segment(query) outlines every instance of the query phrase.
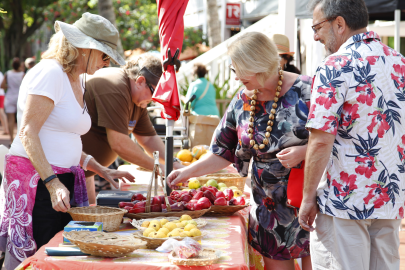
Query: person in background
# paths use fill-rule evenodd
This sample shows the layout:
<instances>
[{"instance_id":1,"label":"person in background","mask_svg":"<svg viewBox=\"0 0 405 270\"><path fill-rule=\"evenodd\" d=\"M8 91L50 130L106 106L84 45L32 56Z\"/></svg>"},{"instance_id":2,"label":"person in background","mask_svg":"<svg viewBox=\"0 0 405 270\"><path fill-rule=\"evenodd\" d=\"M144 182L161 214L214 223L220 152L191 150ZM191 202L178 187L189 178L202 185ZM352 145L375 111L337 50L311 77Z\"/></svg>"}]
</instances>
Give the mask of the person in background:
<instances>
[{"instance_id":1,"label":"person in background","mask_svg":"<svg viewBox=\"0 0 405 270\"><path fill-rule=\"evenodd\" d=\"M197 95L195 99L191 104L192 114L197 115L215 115L219 117L219 111L216 105L216 92L214 87L205 77L207 73L207 69L203 64L199 63L195 63L193 67L193 75L198 79L191 83L188 89L185 100L187 102L193 95Z\"/></svg>"},{"instance_id":2,"label":"person in background","mask_svg":"<svg viewBox=\"0 0 405 270\"><path fill-rule=\"evenodd\" d=\"M30 57L31 58L27 58L25 61L25 66L27 70L26 73L32 68L34 67L36 63L35 59Z\"/></svg>"},{"instance_id":3,"label":"person in background","mask_svg":"<svg viewBox=\"0 0 405 270\"><path fill-rule=\"evenodd\" d=\"M91 121L86 109L84 98L85 85L79 76L83 74L92 74L97 70L109 65L110 59L121 64L126 63L116 50L120 34L111 22L100 16L85 12L73 25L57 21L55 23L55 32L50 41L48 49L42 56L42 60L23 78L18 99L18 113L22 115L21 127L5 159L4 176L0 194L0 250L5 253L5 266L7 270L15 269L21 261L35 253L37 249L47 243L72 220L70 214L66 213L71 206L89 206L84 174L84 170L93 170L118 188L118 183L113 180L119 178L134 179L128 172L111 170L102 166L93 158L82 151L82 142L80 136L90 129Z\"/></svg>"},{"instance_id":4,"label":"person in background","mask_svg":"<svg viewBox=\"0 0 405 270\"><path fill-rule=\"evenodd\" d=\"M298 74L301 74L301 72L298 68L291 64L291 63L294 59L293 55L296 53L290 51L290 49L289 40L287 36L280 34L273 34L272 39L276 45L280 58L281 56L280 62L280 66L282 70Z\"/></svg>"},{"instance_id":5,"label":"person in background","mask_svg":"<svg viewBox=\"0 0 405 270\"><path fill-rule=\"evenodd\" d=\"M102 166L110 166L118 156L131 163L152 170L155 162L151 156L154 151L159 151L161 169L164 173L165 148L161 138L157 135L147 112L147 106L152 100L152 96L162 74L162 65L160 59L149 53L141 54L137 59L128 61L122 68L110 67L104 68L87 77L85 100L91 120L91 131L81 136L84 152L93 156ZM95 173L88 171L86 177L87 189L90 203L96 203L94 177ZM174 162L173 167L177 169L183 167L179 162ZM128 136L132 133L136 139L137 144Z\"/></svg>"},{"instance_id":6,"label":"person in background","mask_svg":"<svg viewBox=\"0 0 405 270\"><path fill-rule=\"evenodd\" d=\"M310 246L313 269L354 270L400 270L399 237L399 228L404 217L405 187L405 97L404 93L405 59L401 54L383 43L377 33L367 30L369 20L367 7L364 0L312 0L309 6L313 14L313 22L314 40L324 44L328 56L323 61L317 69L313 83L310 111L306 128L311 131L306 158L303 198L299 214L299 222L305 230L311 231Z\"/></svg>"},{"instance_id":7,"label":"person in background","mask_svg":"<svg viewBox=\"0 0 405 270\"><path fill-rule=\"evenodd\" d=\"M8 129L10 137L10 145L14 139L14 131L16 120L17 107L17 103L19 92L20 86L25 74L24 72L20 70L21 64L20 59L16 56L13 60L12 65L13 69L6 72L5 77L0 87L0 88L7 89L5 95L5 99L4 104L5 112L7 115Z\"/></svg>"},{"instance_id":8,"label":"person in background","mask_svg":"<svg viewBox=\"0 0 405 270\"><path fill-rule=\"evenodd\" d=\"M7 117L5 112L4 109L4 105L5 93L4 89L0 87L0 118L1 124L3 127L3 135L7 135L9 134ZM4 78L4 76L3 74L0 70L0 84L1 86Z\"/></svg>"},{"instance_id":9,"label":"person in background","mask_svg":"<svg viewBox=\"0 0 405 270\"><path fill-rule=\"evenodd\" d=\"M184 168L173 171L166 180L170 186L187 181L190 177L195 177L218 171L234 163L241 176L247 176L251 160L251 181L252 193L248 229L248 243L263 256L266 270L294 270L294 259L302 258L303 270L311 269L309 233L299 226L296 209L287 205L286 191L291 168L301 166L305 156L309 134L305 127L309 109L308 104L310 98L312 77L281 71L278 64L279 58L275 44L264 34L257 32L249 32L236 39L227 49L232 62L231 70L236 74L236 79L242 82L245 88L238 92L232 100L214 134L209 153L203 160L199 160Z\"/></svg>"}]
</instances>

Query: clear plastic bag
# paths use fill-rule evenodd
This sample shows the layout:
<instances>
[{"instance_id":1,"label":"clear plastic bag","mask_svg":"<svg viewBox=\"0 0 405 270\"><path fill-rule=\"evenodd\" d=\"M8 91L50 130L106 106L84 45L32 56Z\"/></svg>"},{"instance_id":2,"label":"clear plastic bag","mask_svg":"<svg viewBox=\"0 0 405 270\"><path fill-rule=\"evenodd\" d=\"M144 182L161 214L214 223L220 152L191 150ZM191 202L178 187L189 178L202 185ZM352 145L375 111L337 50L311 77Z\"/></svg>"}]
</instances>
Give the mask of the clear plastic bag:
<instances>
[{"instance_id":1,"label":"clear plastic bag","mask_svg":"<svg viewBox=\"0 0 405 270\"><path fill-rule=\"evenodd\" d=\"M174 251L179 257L184 259L196 257L202 249L201 245L196 241L191 238L187 237L180 241L173 239L169 239L167 240L159 247L156 250L160 252L169 252Z\"/></svg>"}]
</instances>

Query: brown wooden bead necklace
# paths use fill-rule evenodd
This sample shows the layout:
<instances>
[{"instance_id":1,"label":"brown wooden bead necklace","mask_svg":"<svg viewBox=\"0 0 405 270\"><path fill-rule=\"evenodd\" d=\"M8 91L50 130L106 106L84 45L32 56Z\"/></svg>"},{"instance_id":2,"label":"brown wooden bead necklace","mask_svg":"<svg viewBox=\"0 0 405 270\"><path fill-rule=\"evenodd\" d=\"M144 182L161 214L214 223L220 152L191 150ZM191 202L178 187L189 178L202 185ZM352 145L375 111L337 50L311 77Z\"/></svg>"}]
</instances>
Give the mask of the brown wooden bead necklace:
<instances>
[{"instance_id":1,"label":"brown wooden bead necklace","mask_svg":"<svg viewBox=\"0 0 405 270\"><path fill-rule=\"evenodd\" d=\"M283 77L283 70L279 68L279 77L278 86L277 86L273 105L272 103L272 108L269 115L269 121L267 122L267 126L265 136L266 137L260 145L254 140L254 134L253 136L254 128L254 117L256 108L255 104L256 106L257 100L256 102L258 90L256 89L254 90L254 94L251 99L250 106L251 104L250 110L249 127L248 131L249 135L248 136L250 139L250 145L256 150L265 148L266 147L264 146L269 144L269 139L273 124L274 124L273 120L275 119L275 115L277 106L277 102L278 102L281 89Z\"/></svg>"}]
</instances>

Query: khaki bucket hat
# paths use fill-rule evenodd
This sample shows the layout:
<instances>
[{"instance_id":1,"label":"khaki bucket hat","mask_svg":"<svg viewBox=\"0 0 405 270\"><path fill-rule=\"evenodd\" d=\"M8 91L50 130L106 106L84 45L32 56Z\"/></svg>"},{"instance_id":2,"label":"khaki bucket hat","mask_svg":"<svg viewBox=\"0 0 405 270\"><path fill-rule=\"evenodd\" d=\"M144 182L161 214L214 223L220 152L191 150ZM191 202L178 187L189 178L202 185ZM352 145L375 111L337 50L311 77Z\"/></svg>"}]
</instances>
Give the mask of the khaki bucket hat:
<instances>
[{"instance_id":1,"label":"khaki bucket hat","mask_svg":"<svg viewBox=\"0 0 405 270\"><path fill-rule=\"evenodd\" d=\"M289 40L287 36L280 34L274 34L271 38L277 47L278 53L281 54L286 54L293 55L294 53L295 52L290 52L290 49Z\"/></svg>"},{"instance_id":2,"label":"khaki bucket hat","mask_svg":"<svg viewBox=\"0 0 405 270\"><path fill-rule=\"evenodd\" d=\"M83 16L72 25L60 21L56 21L54 27L56 32L61 31L69 42L74 46L78 48L91 49L96 49L108 55L115 62L120 65L126 65L125 61L117 51L117 46L119 38L119 34L118 31L111 22L104 18L104 17L87 12L82 15Z\"/></svg>"}]
</instances>

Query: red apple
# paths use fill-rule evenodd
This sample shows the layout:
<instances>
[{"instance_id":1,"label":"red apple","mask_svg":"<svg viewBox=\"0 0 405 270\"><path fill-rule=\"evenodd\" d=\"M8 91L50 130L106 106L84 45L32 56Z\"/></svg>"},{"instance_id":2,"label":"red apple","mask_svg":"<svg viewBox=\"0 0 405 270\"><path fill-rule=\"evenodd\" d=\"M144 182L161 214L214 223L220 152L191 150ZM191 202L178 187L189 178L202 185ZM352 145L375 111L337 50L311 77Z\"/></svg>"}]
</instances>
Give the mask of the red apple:
<instances>
[{"instance_id":1,"label":"red apple","mask_svg":"<svg viewBox=\"0 0 405 270\"><path fill-rule=\"evenodd\" d=\"M227 201L226 201L225 197L220 197L218 198L214 201L214 205L218 205L225 206L227 205Z\"/></svg>"},{"instance_id":2,"label":"red apple","mask_svg":"<svg viewBox=\"0 0 405 270\"><path fill-rule=\"evenodd\" d=\"M216 197L219 198L225 198L225 194L221 191L217 191L219 192L216 192Z\"/></svg>"},{"instance_id":3,"label":"red apple","mask_svg":"<svg viewBox=\"0 0 405 270\"><path fill-rule=\"evenodd\" d=\"M211 203L215 203L214 202L216 199L215 195L209 190L205 191L204 192L204 197L208 198L209 199Z\"/></svg>"},{"instance_id":4,"label":"red apple","mask_svg":"<svg viewBox=\"0 0 405 270\"><path fill-rule=\"evenodd\" d=\"M195 205L195 210L199 210L206 209L210 208L211 204L210 200L207 198L203 197L198 200L198 201Z\"/></svg>"},{"instance_id":5,"label":"red apple","mask_svg":"<svg viewBox=\"0 0 405 270\"><path fill-rule=\"evenodd\" d=\"M153 212L162 212L161 204L161 200L159 196L154 196L156 197L153 197L151 204L150 211Z\"/></svg>"},{"instance_id":6,"label":"red apple","mask_svg":"<svg viewBox=\"0 0 405 270\"><path fill-rule=\"evenodd\" d=\"M192 199L198 200L203 197L204 193L203 195L203 191L198 191L193 197Z\"/></svg>"},{"instance_id":7,"label":"red apple","mask_svg":"<svg viewBox=\"0 0 405 270\"><path fill-rule=\"evenodd\" d=\"M132 208L133 207L135 203L131 202L119 202L118 206L120 207L118 208L130 207Z\"/></svg>"},{"instance_id":8,"label":"red apple","mask_svg":"<svg viewBox=\"0 0 405 270\"><path fill-rule=\"evenodd\" d=\"M143 201L147 199L140 193L136 193L132 195L131 201L136 201L134 200Z\"/></svg>"},{"instance_id":9,"label":"red apple","mask_svg":"<svg viewBox=\"0 0 405 270\"><path fill-rule=\"evenodd\" d=\"M178 200L179 202L183 201L185 202L189 202L192 198L189 194L182 194L180 198Z\"/></svg>"},{"instance_id":10,"label":"red apple","mask_svg":"<svg viewBox=\"0 0 405 270\"><path fill-rule=\"evenodd\" d=\"M223 192L227 201L229 201L233 198L234 194L233 195L233 190L228 188L229 189L225 189Z\"/></svg>"}]
</instances>

